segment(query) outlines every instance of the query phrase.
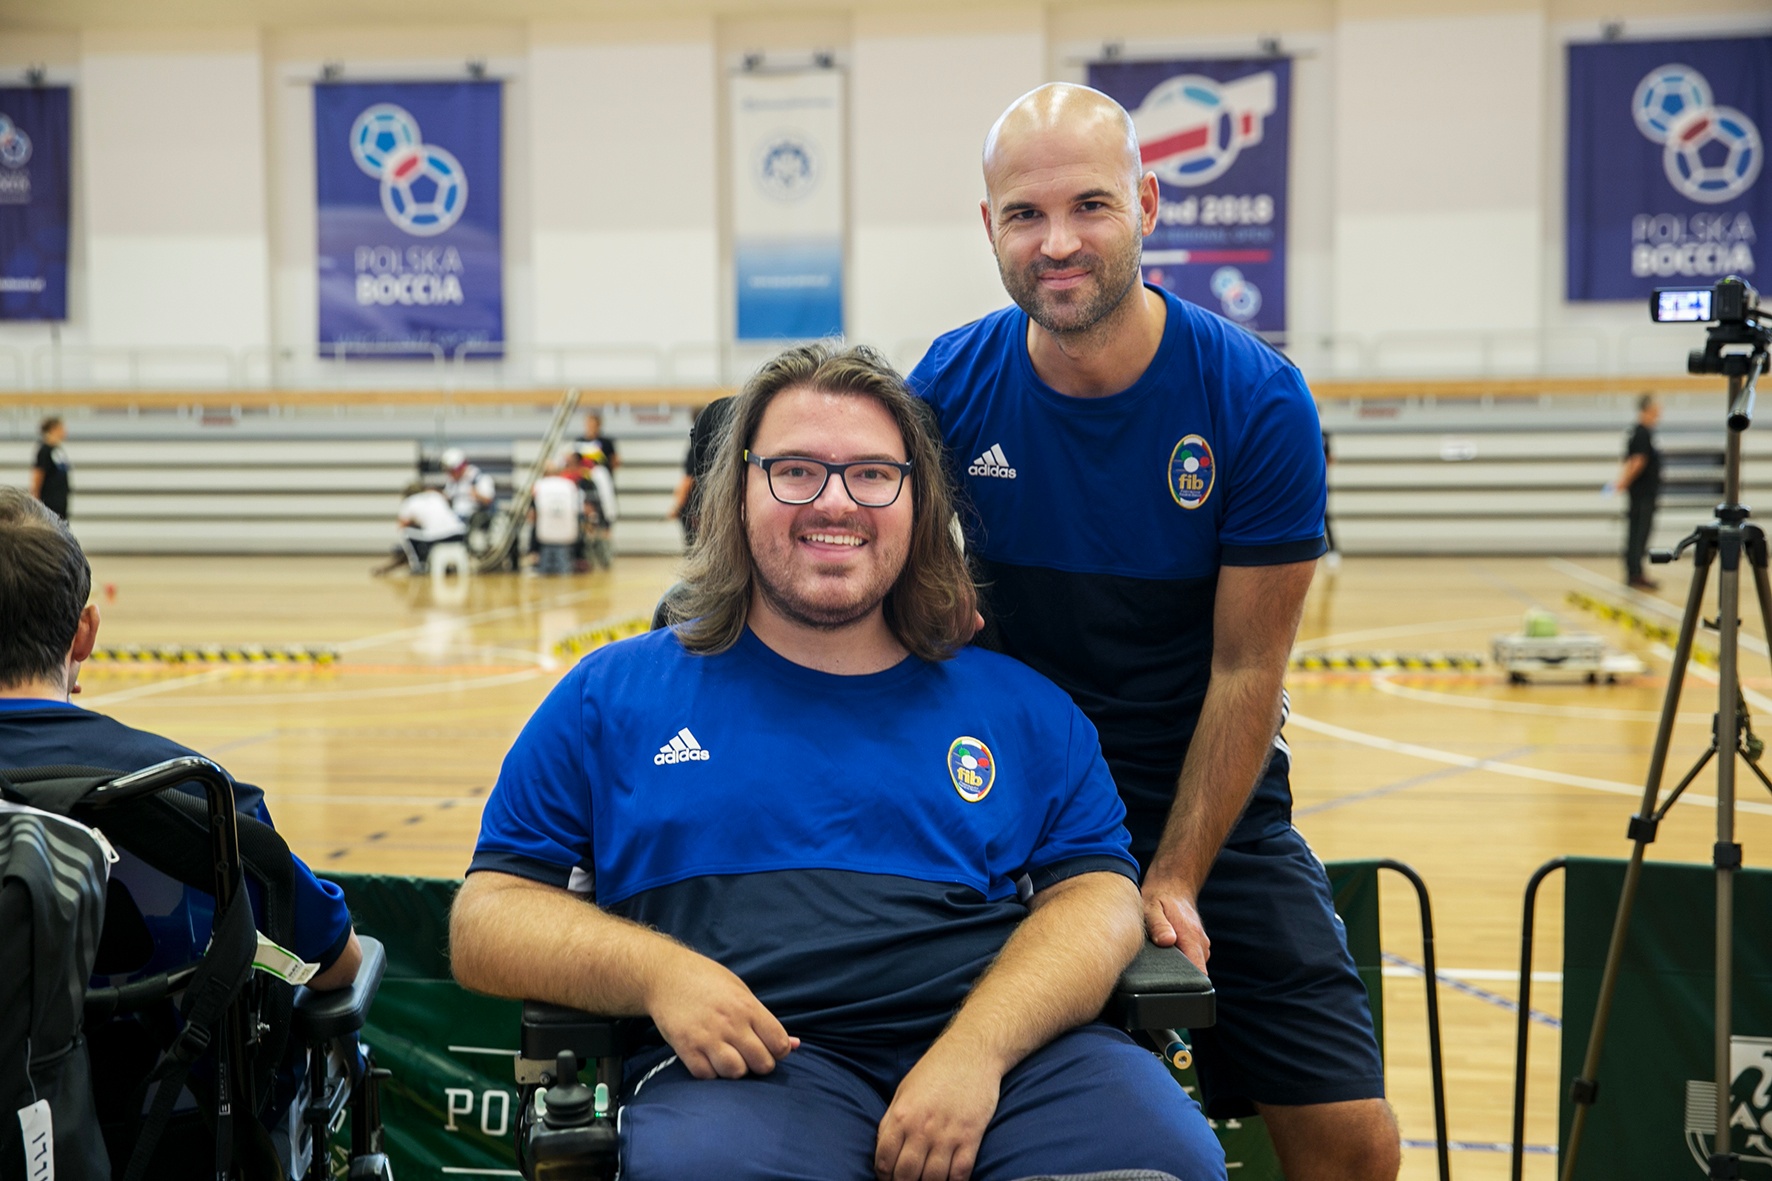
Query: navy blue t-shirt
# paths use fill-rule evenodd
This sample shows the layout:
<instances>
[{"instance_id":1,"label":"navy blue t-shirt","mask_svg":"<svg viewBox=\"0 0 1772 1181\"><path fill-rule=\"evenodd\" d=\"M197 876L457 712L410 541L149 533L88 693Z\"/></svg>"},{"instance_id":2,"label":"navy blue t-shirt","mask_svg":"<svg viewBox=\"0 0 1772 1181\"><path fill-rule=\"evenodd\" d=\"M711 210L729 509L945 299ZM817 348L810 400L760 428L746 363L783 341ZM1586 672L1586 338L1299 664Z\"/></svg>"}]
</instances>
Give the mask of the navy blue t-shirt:
<instances>
[{"instance_id":1,"label":"navy blue t-shirt","mask_svg":"<svg viewBox=\"0 0 1772 1181\"><path fill-rule=\"evenodd\" d=\"M733 970L792 1033L834 1040L920 1040L934 1037L1019 922L1029 895L1076 874L1101 871L1136 875L1116 795L1093 728L1061 691L1012 659L973 648L939 664L911 657L876 675L840 676L805 668L778 655L749 632L724 654L694 656L667 629L608 646L586 657L540 705L508 755L487 806L470 872L493 869L593 895L600 907L666 933Z\"/></svg>"},{"instance_id":2,"label":"navy blue t-shirt","mask_svg":"<svg viewBox=\"0 0 1772 1181\"><path fill-rule=\"evenodd\" d=\"M1032 666L1066 690L1095 725L1135 829L1162 826L1209 681L1215 594L1219 567L1271 565L1311 560L1324 553L1325 466L1315 405L1297 368L1259 339L1218 316L1164 292L1166 323L1158 351L1143 375L1127 390L1102 398L1064 396L1037 377L1027 351L1028 317L1012 306L939 338L908 379L934 409L962 497L970 551L977 561L990 624L981 640ZM1272 780L1259 790L1233 839L1265 836L1289 823L1290 801L1283 786Z\"/></svg>"},{"instance_id":3,"label":"navy blue t-shirt","mask_svg":"<svg viewBox=\"0 0 1772 1181\"><path fill-rule=\"evenodd\" d=\"M170 759L198 754L160 735L137 730L68 702L42 699L0 699L0 768L17 769L63 765L91 766L128 774ZM127 889L152 938L153 952L149 961L118 966L119 971L97 979L102 984L115 984L190 963L202 953L209 941L214 906L213 895L184 885L151 868L121 848L111 877ZM317 879L300 858L293 858L294 952L325 970L343 953L351 928L350 915L338 885ZM235 782L236 810L271 824L261 789L250 784ZM257 890L249 878L249 892L258 910ZM200 790L193 785L184 789L201 798Z\"/></svg>"}]
</instances>

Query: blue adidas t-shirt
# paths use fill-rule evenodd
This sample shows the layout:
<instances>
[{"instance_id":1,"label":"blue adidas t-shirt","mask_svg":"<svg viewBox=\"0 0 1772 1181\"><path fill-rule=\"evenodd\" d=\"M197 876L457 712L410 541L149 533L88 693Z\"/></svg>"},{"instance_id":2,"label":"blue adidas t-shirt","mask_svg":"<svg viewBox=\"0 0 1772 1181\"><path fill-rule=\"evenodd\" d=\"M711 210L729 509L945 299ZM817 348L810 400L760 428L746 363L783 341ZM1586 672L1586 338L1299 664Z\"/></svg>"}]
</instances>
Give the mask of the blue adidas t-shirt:
<instances>
[{"instance_id":1,"label":"blue adidas t-shirt","mask_svg":"<svg viewBox=\"0 0 1772 1181\"><path fill-rule=\"evenodd\" d=\"M487 805L471 869L510 873L586 893L610 912L656 928L732 969L792 1033L832 1040L916 1040L934 1037L1026 912L1025 896L1078 873L1106 871L1135 876L1119 802L1089 722L1058 689L1012 659L973 648L939 664L910 657L887 671L863 676L831 675L788 662L747 631L734 647L716 656L693 656L668 629L611 645L585 658L545 699L508 755Z\"/></svg>"},{"instance_id":2,"label":"blue adidas t-shirt","mask_svg":"<svg viewBox=\"0 0 1772 1181\"><path fill-rule=\"evenodd\" d=\"M131 728L106 716L63 701L36 699L0 699L0 768L18 769L64 765L96 767L129 774L168 760L198 753L159 735ZM208 945L214 909L213 895L182 884L141 862L125 850L119 850L120 859L110 877L127 891L141 917L147 939L107 941L95 979L102 984L116 984L193 962ZM298 857L292 861L293 952L328 969L345 949L351 929L350 914L338 885L318 879ZM271 825L262 790L252 784L235 782L236 811ZM256 881L247 879L254 910L263 913ZM203 793L195 784L179 788L200 799Z\"/></svg>"},{"instance_id":3,"label":"blue adidas t-shirt","mask_svg":"<svg viewBox=\"0 0 1772 1181\"><path fill-rule=\"evenodd\" d=\"M1324 552L1325 466L1315 405L1297 368L1259 339L1220 317L1164 292L1167 320L1157 353L1140 379L1121 393L1099 398L1066 397L1038 378L1027 351L1028 317L1012 306L939 338L909 379L936 414L963 502L970 550L978 560L990 624L983 641L1027 663L1065 688L1100 730L1102 748L1127 803L1136 848L1149 850L1166 814L1209 679L1217 573L1224 565L1267 565L1312 560ZM1259 791L1237 832L1242 839L1262 835L1288 824L1290 801L1276 783Z\"/></svg>"}]
</instances>

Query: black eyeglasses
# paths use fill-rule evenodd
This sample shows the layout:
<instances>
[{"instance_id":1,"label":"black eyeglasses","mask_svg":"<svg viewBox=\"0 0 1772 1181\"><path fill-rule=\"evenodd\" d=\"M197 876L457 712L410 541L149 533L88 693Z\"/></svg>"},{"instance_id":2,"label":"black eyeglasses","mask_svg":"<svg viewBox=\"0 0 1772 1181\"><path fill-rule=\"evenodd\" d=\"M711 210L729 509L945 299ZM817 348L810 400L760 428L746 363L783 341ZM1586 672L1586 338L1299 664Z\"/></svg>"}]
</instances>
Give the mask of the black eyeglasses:
<instances>
[{"instance_id":1,"label":"black eyeglasses","mask_svg":"<svg viewBox=\"0 0 1772 1181\"><path fill-rule=\"evenodd\" d=\"M840 477L848 494L860 507L887 508L897 500L912 469L912 463L878 459L832 463L794 456L763 457L745 450L745 461L764 470L772 495L780 502L789 505L809 504L818 499L833 473Z\"/></svg>"}]
</instances>

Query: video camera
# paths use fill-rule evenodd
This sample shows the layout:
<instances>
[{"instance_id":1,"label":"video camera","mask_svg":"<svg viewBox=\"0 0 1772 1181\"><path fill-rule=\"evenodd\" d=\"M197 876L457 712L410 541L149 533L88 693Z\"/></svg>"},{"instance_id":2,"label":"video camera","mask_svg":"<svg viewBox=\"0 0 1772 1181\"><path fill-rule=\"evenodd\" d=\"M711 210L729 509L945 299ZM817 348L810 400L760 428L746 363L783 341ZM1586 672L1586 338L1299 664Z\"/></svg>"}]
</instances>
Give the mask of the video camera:
<instances>
[{"instance_id":1,"label":"video camera","mask_svg":"<svg viewBox=\"0 0 1772 1181\"><path fill-rule=\"evenodd\" d=\"M1694 374L1722 374L1747 380L1746 405L1740 409L1751 415L1752 378L1768 370L1768 347L1772 342L1772 314L1761 308L1757 290L1738 276L1729 276L1711 287L1683 287L1655 288L1650 297L1650 317L1657 322L1708 324L1706 348L1689 352L1687 371ZM1748 351L1724 352L1726 346L1747 346ZM1732 410L1731 429L1744 429L1745 421L1736 427Z\"/></svg>"}]
</instances>

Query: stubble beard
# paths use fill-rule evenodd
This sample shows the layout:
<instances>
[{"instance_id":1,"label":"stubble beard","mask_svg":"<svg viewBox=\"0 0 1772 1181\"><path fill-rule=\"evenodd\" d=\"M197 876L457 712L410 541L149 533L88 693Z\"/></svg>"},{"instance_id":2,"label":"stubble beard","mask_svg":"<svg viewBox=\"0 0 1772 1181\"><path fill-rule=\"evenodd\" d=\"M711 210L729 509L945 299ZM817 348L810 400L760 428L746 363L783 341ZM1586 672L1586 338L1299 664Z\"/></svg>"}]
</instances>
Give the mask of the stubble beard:
<instances>
[{"instance_id":1,"label":"stubble beard","mask_svg":"<svg viewBox=\"0 0 1772 1181\"><path fill-rule=\"evenodd\" d=\"M1124 247L1106 256L1078 253L1061 260L1040 259L1021 270L1012 270L998 254L1000 278L1014 302L1040 327L1057 338L1085 338L1116 313L1139 287L1142 241L1132 234ZM1041 274L1082 266L1095 278L1094 290L1080 301L1061 293L1044 291L1040 282Z\"/></svg>"},{"instance_id":2,"label":"stubble beard","mask_svg":"<svg viewBox=\"0 0 1772 1181\"><path fill-rule=\"evenodd\" d=\"M862 590L858 598L845 603L831 604L820 603L798 592L788 580L771 577L770 566L776 563L770 558L761 556L757 537L749 538L754 579L759 593L772 609L788 621L820 631L835 632L863 621L879 608L897 580L897 572L888 578L877 578ZM841 522L842 526L864 533L870 546L879 544L877 536L852 522ZM839 525L838 521L822 521L807 527L815 530L822 525ZM795 543L790 537L788 545L790 551ZM897 571L902 572L902 560Z\"/></svg>"}]
</instances>

